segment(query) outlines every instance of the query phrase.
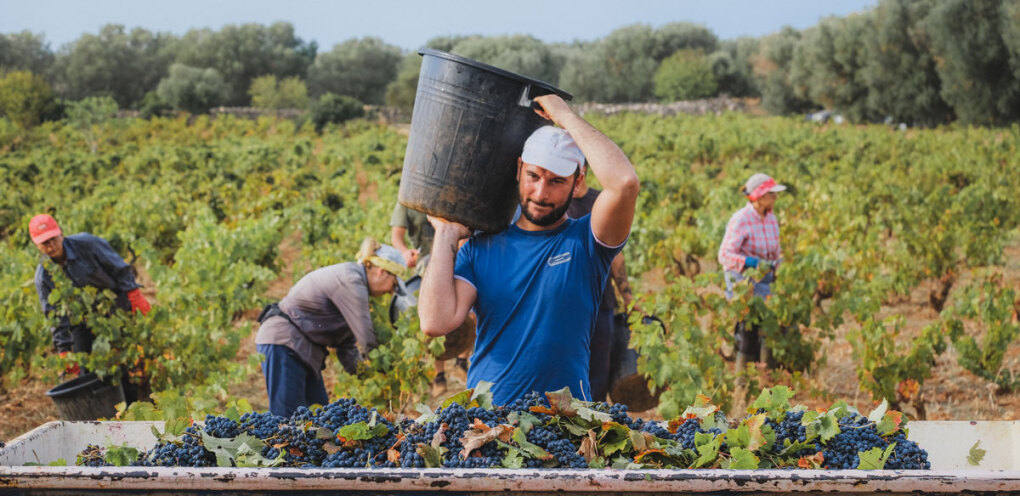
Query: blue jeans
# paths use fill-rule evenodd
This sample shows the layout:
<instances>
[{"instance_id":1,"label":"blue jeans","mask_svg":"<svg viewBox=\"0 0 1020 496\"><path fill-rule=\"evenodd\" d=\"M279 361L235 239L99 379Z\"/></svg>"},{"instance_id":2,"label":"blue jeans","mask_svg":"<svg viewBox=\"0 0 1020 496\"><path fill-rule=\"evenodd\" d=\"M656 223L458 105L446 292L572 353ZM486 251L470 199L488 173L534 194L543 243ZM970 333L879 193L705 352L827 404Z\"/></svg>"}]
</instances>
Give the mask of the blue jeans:
<instances>
[{"instance_id":1,"label":"blue jeans","mask_svg":"<svg viewBox=\"0 0 1020 496\"><path fill-rule=\"evenodd\" d=\"M327 405L329 400L321 374L312 370L298 358L294 351L284 345L257 344L257 351L266 357L261 366L265 377L271 413L278 416L289 417L301 406L309 406L313 404Z\"/></svg>"}]
</instances>

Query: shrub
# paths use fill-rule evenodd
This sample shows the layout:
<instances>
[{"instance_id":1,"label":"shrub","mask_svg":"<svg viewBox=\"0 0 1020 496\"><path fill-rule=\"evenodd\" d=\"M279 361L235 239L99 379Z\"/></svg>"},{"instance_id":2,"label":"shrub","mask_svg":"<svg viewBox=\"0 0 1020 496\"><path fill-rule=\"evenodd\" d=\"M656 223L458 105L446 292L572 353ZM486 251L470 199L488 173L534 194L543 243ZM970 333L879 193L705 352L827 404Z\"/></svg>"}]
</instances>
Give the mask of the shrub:
<instances>
[{"instance_id":1,"label":"shrub","mask_svg":"<svg viewBox=\"0 0 1020 496\"><path fill-rule=\"evenodd\" d=\"M51 88L42 77L26 71L11 72L0 78L0 111L11 121L21 128L28 128L39 124L47 115L52 114L55 104Z\"/></svg>"},{"instance_id":2,"label":"shrub","mask_svg":"<svg viewBox=\"0 0 1020 496\"><path fill-rule=\"evenodd\" d=\"M160 81L157 91L158 97L176 109L188 111L194 113L203 113L225 101L228 89L223 77L217 70L210 68L205 69L193 67L182 64L174 64L170 69L169 76Z\"/></svg>"},{"instance_id":3,"label":"shrub","mask_svg":"<svg viewBox=\"0 0 1020 496\"><path fill-rule=\"evenodd\" d=\"M326 93L319 100L312 110L312 114L311 119L317 131L321 132L326 125L332 123L340 123L355 118L364 116L364 107L361 102L351 97Z\"/></svg>"},{"instance_id":4,"label":"shrub","mask_svg":"<svg viewBox=\"0 0 1020 496\"><path fill-rule=\"evenodd\" d=\"M654 77L656 96L665 102L697 99L715 96L717 89L717 83L713 74L713 68L711 63L700 51L688 50L680 50L662 62Z\"/></svg>"},{"instance_id":5,"label":"shrub","mask_svg":"<svg viewBox=\"0 0 1020 496\"><path fill-rule=\"evenodd\" d=\"M287 108L304 109L308 107L308 92L304 82L299 77L292 77L279 80L273 75L267 75L254 79L249 90L249 94L252 98L252 106L257 108L274 110Z\"/></svg>"}]
</instances>

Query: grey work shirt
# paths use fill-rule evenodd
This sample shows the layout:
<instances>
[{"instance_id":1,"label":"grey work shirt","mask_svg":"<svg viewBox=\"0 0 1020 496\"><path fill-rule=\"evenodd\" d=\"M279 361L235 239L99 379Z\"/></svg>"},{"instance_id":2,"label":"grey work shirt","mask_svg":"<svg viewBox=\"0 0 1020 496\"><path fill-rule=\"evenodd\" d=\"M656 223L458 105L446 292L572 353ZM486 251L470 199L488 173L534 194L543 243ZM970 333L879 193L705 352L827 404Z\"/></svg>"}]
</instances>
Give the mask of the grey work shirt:
<instances>
[{"instance_id":1,"label":"grey work shirt","mask_svg":"<svg viewBox=\"0 0 1020 496\"><path fill-rule=\"evenodd\" d=\"M131 311L131 305L126 293L139 287L130 266L109 244L106 240L88 233L77 233L64 238L62 245L66 259L61 268L76 288L92 287L111 290L116 293L116 307L126 311ZM61 318L57 326L51 329L54 344L59 351L70 351L74 342L71 332L80 333L87 329L83 323L72 327L67 316ZM35 283L42 308L47 315L55 310L48 299L55 286L51 275L46 269L43 263L39 263L35 275Z\"/></svg>"},{"instance_id":2,"label":"grey work shirt","mask_svg":"<svg viewBox=\"0 0 1020 496\"><path fill-rule=\"evenodd\" d=\"M353 371L361 355L377 347L378 343L371 319L368 282L365 267L360 263L348 262L317 269L302 277L279 303L280 309L289 316L298 329L284 318L280 316L268 318L261 325L256 335L255 344L272 344L285 346L293 350L306 365L317 372L324 368L329 346L336 349L341 362L348 373Z\"/></svg>"},{"instance_id":3,"label":"grey work shirt","mask_svg":"<svg viewBox=\"0 0 1020 496\"><path fill-rule=\"evenodd\" d=\"M407 233L414 248L418 249L420 254L419 260L429 255L432 247L435 232L434 229L427 219L427 215L421 212L406 207L398 203L394 207L391 217L390 224L391 227L402 227L407 229Z\"/></svg>"}]
</instances>

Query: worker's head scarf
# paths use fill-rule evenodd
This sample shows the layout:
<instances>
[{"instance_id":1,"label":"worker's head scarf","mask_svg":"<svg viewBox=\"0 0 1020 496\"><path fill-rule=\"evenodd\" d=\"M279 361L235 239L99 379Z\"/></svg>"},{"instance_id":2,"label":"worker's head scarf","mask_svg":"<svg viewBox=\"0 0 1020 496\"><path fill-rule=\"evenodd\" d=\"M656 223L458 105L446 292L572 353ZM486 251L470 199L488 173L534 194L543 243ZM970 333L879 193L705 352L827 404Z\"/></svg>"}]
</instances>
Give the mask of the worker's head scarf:
<instances>
[{"instance_id":1,"label":"worker's head scarf","mask_svg":"<svg viewBox=\"0 0 1020 496\"><path fill-rule=\"evenodd\" d=\"M405 279L407 276L407 268L401 254L393 246L379 244L374 238L369 237L364 240L358 253L356 258L358 262L367 266L370 265L378 267L394 275L400 279Z\"/></svg>"}]
</instances>

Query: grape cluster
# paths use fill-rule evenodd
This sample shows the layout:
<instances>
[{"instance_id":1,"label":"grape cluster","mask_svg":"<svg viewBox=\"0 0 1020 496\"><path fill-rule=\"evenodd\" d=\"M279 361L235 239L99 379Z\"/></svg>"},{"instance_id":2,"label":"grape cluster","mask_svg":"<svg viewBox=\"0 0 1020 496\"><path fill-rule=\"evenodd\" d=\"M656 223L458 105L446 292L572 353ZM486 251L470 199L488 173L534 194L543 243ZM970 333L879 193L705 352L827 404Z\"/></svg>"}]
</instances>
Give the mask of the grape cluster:
<instances>
[{"instance_id":1,"label":"grape cluster","mask_svg":"<svg viewBox=\"0 0 1020 496\"><path fill-rule=\"evenodd\" d=\"M577 453L577 448L565 434L559 428L553 427L533 427L527 434L527 440L552 454L559 466L567 468L587 468L588 465L583 456Z\"/></svg>"},{"instance_id":2,"label":"grape cluster","mask_svg":"<svg viewBox=\"0 0 1020 496\"><path fill-rule=\"evenodd\" d=\"M919 448L915 442L907 440L901 431L887 440L880 435L873 422L858 414L854 414L841 418L838 423L841 432L825 443L823 453L826 467L833 469L856 469L859 463L859 453L875 448L886 449L891 442L898 443L884 466L888 469L930 469L926 451Z\"/></svg>"},{"instance_id":3,"label":"grape cluster","mask_svg":"<svg viewBox=\"0 0 1020 496\"><path fill-rule=\"evenodd\" d=\"M135 463L140 466L191 467L211 467L216 466L216 457L202 446L199 430L194 426L190 426L185 430L184 434L179 441L162 441Z\"/></svg>"},{"instance_id":4,"label":"grape cluster","mask_svg":"<svg viewBox=\"0 0 1020 496\"><path fill-rule=\"evenodd\" d=\"M773 451L779 452L785 447L787 439L790 443L805 443L807 439L806 427L802 423L804 411L797 411L795 412L787 412L781 421L777 422L771 418L766 419L765 424L772 428L775 435L775 442ZM810 456L821 450L821 446L816 440L811 448L806 448L794 453L790 453L787 455L797 457Z\"/></svg>"},{"instance_id":5,"label":"grape cluster","mask_svg":"<svg viewBox=\"0 0 1020 496\"><path fill-rule=\"evenodd\" d=\"M667 431L668 436L662 436L652 431L653 435L667 439L671 439L676 441L685 449L696 450L695 435L701 433L710 433L715 436L719 436L723 433L721 429L714 427L706 430L702 427L701 422L697 419L686 419L677 429L675 433L668 433ZM644 431L648 432L647 423Z\"/></svg>"},{"instance_id":6,"label":"grape cluster","mask_svg":"<svg viewBox=\"0 0 1020 496\"><path fill-rule=\"evenodd\" d=\"M227 439L236 437L242 432L237 422L229 418L207 415L202 429L205 433L213 437Z\"/></svg>"},{"instance_id":7,"label":"grape cluster","mask_svg":"<svg viewBox=\"0 0 1020 496\"><path fill-rule=\"evenodd\" d=\"M111 465L104 459L104 450L101 446L90 444L88 444L86 448L78 455L77 464L82 466L95 467L101 467Z\"/></svg>"},{"instance_id":8,"label":"grape cluster","mask_svg":"<svg viewBox=\"0 0 1020 496\"><path fill-rule=\"evenodd\" d=\"M281 425L287 422L286 418L274 415L268 412L263 413L245 413L240 417L239 430L263 440L272 437L279 427Z\"/></svg>"}]
</instances>

